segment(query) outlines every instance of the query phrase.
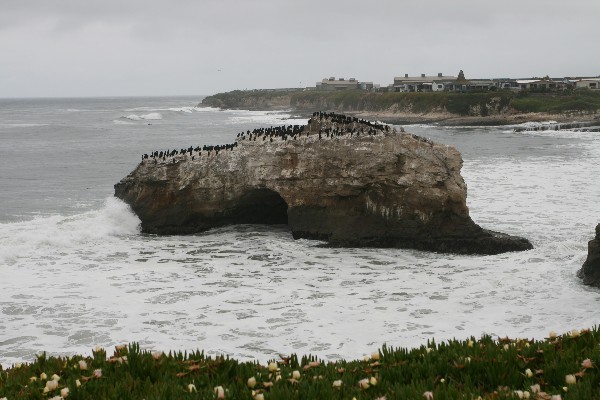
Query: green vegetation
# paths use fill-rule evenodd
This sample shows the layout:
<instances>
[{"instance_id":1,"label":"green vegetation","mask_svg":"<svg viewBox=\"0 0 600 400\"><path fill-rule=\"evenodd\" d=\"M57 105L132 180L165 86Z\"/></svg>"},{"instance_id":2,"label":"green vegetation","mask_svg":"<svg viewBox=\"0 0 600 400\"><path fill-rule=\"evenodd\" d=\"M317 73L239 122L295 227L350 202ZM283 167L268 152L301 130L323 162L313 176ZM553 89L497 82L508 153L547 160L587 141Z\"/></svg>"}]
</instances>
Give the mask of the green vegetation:
<instances>
[{"instance_id":1,"label":"green vegetation","mask_svg":"<svg viewBox=\"0 0 600 400\"><path fill-rule=\"evenodd\" d=\"M543 93L533 93L518 95L512 102L512 106L515 110L523 112L569 113L570 112L594 112L600 110L600 92L594 92L587 90L578 90L576 91L569 91L562 93L553 93L549 92Z\"/></svg>"},{"instance_id":2,"label":"green vegetation","mask_svg":"<svg viewBox=\"0 0 600 400\"><path fill-rule=\"evenodd\" d=\"M105 350L97 349L90 358L77 356L70 358L40 356L32 364L16 365L6 371L0 371L0 399L71 399L274 399L467 399L574 399L583 400L600 398L600 332L597 327L591 330L575 331L559 337L551 333L549 338L539 341L483 338L479 340L451 341L438 344L433 342L414 350L383 348L362 360L324 363L311 356L299 357L292 355L264 366L254 362L241 362L223 357L211 358L201 352L164 354L141 351L137 344L117 347L113 356L107 358Z\"/></svg>"},{"instance_id":3,"label":"green vegetation","mask_svg":"<svg viewBox=\"0 0 600 400\"><path fill-rule=\"evenodd\" d=\"M587 90L556 92L515 92L504 90L462 93L454 92L415 92L409 93L387 92L370 92L359 90L348 90L327 92L294 90L286 91L242 91L238 90L207 97L203 101L204 105L225 108L246 108L263 109L276 101L279 108L283 105L300 110L314 111L318 110L380 112L405 112L419 114L444 111L461 116L473 115L478 116L499 115L511 112L542 112L554 114L577 112L597 112L600 108L600 91L594 92Z\"/></svg>"}]
</instances>

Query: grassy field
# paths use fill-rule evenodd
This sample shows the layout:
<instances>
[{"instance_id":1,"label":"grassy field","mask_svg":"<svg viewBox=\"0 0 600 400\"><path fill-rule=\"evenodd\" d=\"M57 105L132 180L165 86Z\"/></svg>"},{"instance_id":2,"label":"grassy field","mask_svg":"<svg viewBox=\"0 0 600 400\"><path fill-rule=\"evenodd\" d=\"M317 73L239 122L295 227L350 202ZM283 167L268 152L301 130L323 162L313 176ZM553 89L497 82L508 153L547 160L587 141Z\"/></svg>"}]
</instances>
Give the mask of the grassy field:
<instances>
[{"instance_id":1,"label":"grassy field","mask_svg":"<svg viewBox=\"0 0 600 400\"><path fill-rule=\"evenodd\" d=\"M570 399L600 399L600 332L598 327L558 336L551 332L545 340L474 338L466 341L432 342L412 350L383 347L362 360L323 362L311 356L283 356L264 365L254 362L241 362L224 357L211 358L202 353L152 353L141 350L136 343L117 347L110 356L104 349L96 349L91 357L74 356L69 358L40 356L30 364L16 365L0 374L0 399L172 399L349 399L543 399L547 400Z\"/></svg>"}]
</instances>

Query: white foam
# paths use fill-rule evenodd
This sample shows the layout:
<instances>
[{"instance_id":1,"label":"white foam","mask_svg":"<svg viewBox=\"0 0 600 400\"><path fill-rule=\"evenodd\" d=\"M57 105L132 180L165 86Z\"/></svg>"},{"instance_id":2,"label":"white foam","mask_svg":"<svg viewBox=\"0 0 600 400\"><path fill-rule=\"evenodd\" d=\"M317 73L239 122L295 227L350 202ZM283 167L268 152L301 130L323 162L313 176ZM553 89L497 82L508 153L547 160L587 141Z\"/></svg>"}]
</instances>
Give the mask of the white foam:
<instances>
[{"instance_id":1,"label":"white foam","mask_svg":"<svg viewBox=\"0 0 600 400\"><path fill-rule=\"evenodd\" d=\"M141 115L133 114L124 117L124 118L135 121L148 120L162 120L163 118L162 114L157 112L153 112L155 113L150 113Z\"/></svg>"},{"instance_id":2,"label":"white foam","mask_svg":"<svg viewBox=\"0 0 600 400\"><path fill-rule=\"evenodd\" d=\"M104 205L100 210L90 211L68 217L56 215L56 216L37 217L30 221L0 224L0 265L4 264L13 265L22 259L37 258L36 255L58 253L100 241L112 236L132 235L138 232L139 220L126 204L115 198L111 197L106 199Z\"/></svg>"}]
</instances>

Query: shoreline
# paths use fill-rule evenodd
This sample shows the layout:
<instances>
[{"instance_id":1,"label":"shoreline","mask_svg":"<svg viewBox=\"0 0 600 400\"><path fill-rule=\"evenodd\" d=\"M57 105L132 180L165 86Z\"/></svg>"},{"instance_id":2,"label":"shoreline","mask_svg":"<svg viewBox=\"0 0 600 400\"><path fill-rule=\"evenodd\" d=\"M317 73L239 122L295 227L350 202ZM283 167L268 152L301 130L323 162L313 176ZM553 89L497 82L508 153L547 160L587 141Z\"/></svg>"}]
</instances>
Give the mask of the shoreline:
<instances>
[{"instance_id":1,"label":"shoreline","mask_svg":"<svg viewBox=\"0 0 600 400\"><path fill-rule=\"evenodd\" d=\"M517 125L532 122L544 122L553 121L557 123L566 123L581 122L585 123L596 122L600 128L600 113L586 114L560 114L538 113L519 113L500 115L484 116L462 116L445 112L421 114L411 113L385 112L353 111L343 111L347 115L374 121L379 121L390 124L399 125L424 124L433 124L441 126L498 126ZM312 111L305 110L276 108L266 109L256 107L255 111L287 111L308 117L312 116Z\"/></svg>"}]
</instances>

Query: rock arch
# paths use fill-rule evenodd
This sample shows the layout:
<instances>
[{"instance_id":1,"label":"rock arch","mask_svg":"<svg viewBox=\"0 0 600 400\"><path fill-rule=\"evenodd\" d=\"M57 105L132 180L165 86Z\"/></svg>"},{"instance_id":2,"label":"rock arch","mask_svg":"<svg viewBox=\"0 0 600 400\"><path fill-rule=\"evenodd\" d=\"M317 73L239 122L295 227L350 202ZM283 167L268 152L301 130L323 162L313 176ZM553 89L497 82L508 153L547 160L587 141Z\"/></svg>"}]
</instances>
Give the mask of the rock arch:
<instances>
[{"instance_id":1,"label":"rock arch","mask_svg":"<svg viewBox=\"0 0 600 400\"><path fill-rule=\"evenodd\" d=\"M278 192L265 187L259 187L250 189L234 200L231 206L227 211L228 217L234 224L264 224L268 225L277 224L288 224L288 214L287 216L288 205Z\"/></svg>"}]
</instances>

